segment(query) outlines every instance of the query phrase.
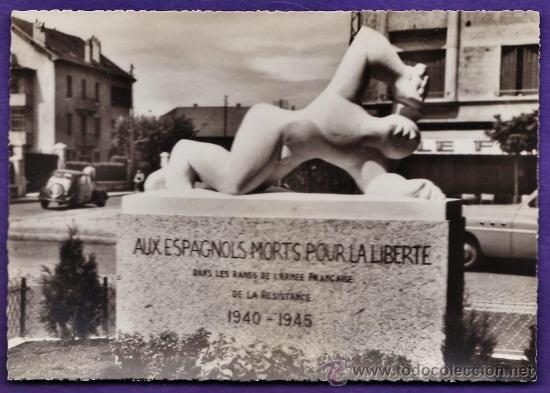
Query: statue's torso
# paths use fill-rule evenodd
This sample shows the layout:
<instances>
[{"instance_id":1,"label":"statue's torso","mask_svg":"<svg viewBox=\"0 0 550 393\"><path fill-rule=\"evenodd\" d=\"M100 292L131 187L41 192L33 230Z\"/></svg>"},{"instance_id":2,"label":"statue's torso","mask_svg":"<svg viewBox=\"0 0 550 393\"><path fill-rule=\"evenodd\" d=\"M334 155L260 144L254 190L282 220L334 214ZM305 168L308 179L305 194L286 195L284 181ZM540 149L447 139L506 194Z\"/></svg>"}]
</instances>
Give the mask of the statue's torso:
<instances>
[{"instance_id":1,"label":"statue's torso","mask_svg":"<svg viewBox=\"0 0 550 393\"><path fill-rule=\"evenodd\" d=\"M295 111L286 110L269 104L260 104L253 106L247 114L239 131L245 134L250 138L264 138L270 135L277 135L281 138L274 156L276 161L271 163L272 171L267 183L272 183L284 177L303 162L313 159L321 159L345 170L353 176L361 170L362 165L378 152L366 144L357 127L361 127L361 122L364 118L364 109L337 95L321 95L304 109ZM252 149L255 143L251 143Z\"/></svg>"},{"instance_id":2,"label":"statue's torso","mask_svg":"<svg viewBox=\"0 0 550 393\"><path fill-rule=\"evenodd\" d=\"M322 95L306 108L300 111L287 111L274 107L279 118L284 120L278 124L282 139L281 159L279 165L287 166L292 165L296 166L305 161L316 158L324 160L345 169L362 165L373 152L373 149L367 146L363 137L349 129L358 126L360 114L356 110L364 110L341 97L326 97Z\"/></svg>"}]
</instances>

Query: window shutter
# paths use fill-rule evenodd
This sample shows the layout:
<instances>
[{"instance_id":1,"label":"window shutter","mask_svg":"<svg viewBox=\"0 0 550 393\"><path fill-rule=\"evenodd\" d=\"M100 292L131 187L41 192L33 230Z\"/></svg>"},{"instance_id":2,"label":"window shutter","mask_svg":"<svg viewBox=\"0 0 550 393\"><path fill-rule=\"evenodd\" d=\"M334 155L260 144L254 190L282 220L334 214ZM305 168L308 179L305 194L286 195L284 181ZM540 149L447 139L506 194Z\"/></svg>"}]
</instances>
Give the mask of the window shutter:
<instances>
[{"instance_id":1,"label":"window shutter","mask_svg":"<svg viewBox=\"0 0 550 393\"><path fill-rule=\"evenodd\" d=\"M538 73L539 69L538 62L538 45L530 45L523 48L523 65L522 86L521 86L523 90L538 90Z\"/></svg>"},{"instance_id":2,"label":"window shutter","mask_svg":"<svg viewBox=\"0 0 550 393\"><path fill-rule=\"evenodd\" d=\"M502 47L501 75L501 90L506 91L513 91L518 89L518 86L516 85L518 64L517 63L517 47Z\"/></svg>"},{"instance_id":3,"label":"window shutter","mask_svg":"<svg viewBox=\"0 0 550 393\"><path fill-rule=\"evenodd\" d=\"M438 50L429 50L405 52L401 52L400 55L404 62L409 65L413 66L419 63L425 64L427 67L427 74L429 78L429 84L428 97L444 97L445 71L445 50Z\"/></svg>"},{"instance_id":4,"label":"window shutter","mask_svg":"<svg viewBox=\"0 0 550 393\"><path fill-rule=\"evenodd\" d=\"M71 75L67 75L66 80L66 97L72 97L72 77Z\"/></svg>"}]
</instances>

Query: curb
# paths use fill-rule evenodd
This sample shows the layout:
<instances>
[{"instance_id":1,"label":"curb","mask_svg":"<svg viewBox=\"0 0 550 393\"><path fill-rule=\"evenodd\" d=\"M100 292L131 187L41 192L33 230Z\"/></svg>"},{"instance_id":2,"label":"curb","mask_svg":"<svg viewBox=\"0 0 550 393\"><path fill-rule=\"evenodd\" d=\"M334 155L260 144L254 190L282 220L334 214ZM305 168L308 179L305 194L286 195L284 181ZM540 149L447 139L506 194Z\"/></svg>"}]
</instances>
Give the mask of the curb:
<instances>
[{"instance_id":1,"label":"curb","mask_svg":"<svg viewBox=\"0 0 550 393\"><path fill-rule=\"evenodd\" d=\"M42 342L47 341L54 342L59 342L63 341L59 338L51 337L21 337L17 336L10 339L8 339L8 350L16 347L25 343L32 342ZM111 337L105 336L95 336L87 339L92 341L97 340L101 340L103 341Z\"/></svg>"},{"instance_id":2,"label":"curb","mask_svg":"<svg viewBox=\"0 0 550 393\"><path fill-rule=\"evenodd\" d=\"M517 350L513 350L502 348L495 348L491 357L497 359L503 359L517 361L526 361L528 360L523 351Z\"/></svg>"},{"instance_id":3,"label":"curb","mask_svg":"<svg viewBox=\"0 0 550 393\"><path fill-rule=\"evenodd\" d=\"M464 311L473 311L484 312L497 313L518 314L537 315L537 303L506 303L484 302L472 302L472 304L468 306L464 307Z\"/></svg>"},{"instance_id":4,"label":"curb","mask_svg":"<svg viewBox=\"0 0 550 393\"><path fill-rule=\"evenodd\" d=\"M10 199L9 204L17 204L34 203L38 203L39 201L38 196L26 196L24 197L14 198ZM110 198L115 197L119 197L127 195L132 194L135 192L133 191L111 191L113 192L108 192L108 197Z\"/></svg>"},{"instance_id":5,"label":"curb","mask_svg":"<svg viewBox=\"0 0 550 393\"><path fill-rule=\"evenodd\" d=\"M21 241L29 241L58 242L63 241L67 239L67 233L50 233L48 234L40 233L10 232L9 232L8 236L8 240ZM107 234L103 236L89 235L77 235L83 242L89 244L116 245L116 236L113 234Z\"/></svg>"},{"instance_id":6,"label":"curb","mask_svg":"<svg viewBox=\"0 0 550 393\"><path fill-rule=\"evenodd\" d=\"M17 337L12 338L8 339L8 343L7 348L8 350L28 342L52 341L62 341L58 338L47 337L39 338Z\"/></svg>"},{"instance_id":7,"label":"curb","mask_svg":"<svg viewBox=\"0 0 550 393\"><path fill-rule=\"evenodd\" d=\"M10 199L9 204L18 204L33 203L37 203L39 202L38 198L31 198L24 197L20 198L16 198Z\"/></svg>"}]
</instances>

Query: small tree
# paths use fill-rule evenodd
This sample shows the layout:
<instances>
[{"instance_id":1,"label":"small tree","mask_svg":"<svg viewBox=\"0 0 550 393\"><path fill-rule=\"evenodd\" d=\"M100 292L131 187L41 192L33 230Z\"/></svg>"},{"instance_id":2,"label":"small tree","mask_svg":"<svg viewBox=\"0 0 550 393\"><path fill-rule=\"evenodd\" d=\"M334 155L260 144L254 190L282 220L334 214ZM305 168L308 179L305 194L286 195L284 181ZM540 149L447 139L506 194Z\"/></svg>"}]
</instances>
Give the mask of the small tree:
<instances>
[{"instance_id":1,"label":"small tree","mask_svg":"<svg viewBox=\"0 0 550 393\"><path fill-rule=\"evenodd\" d=\"M131 149L136 149L140 151L143 159L149 163L153 169L157 169L160 165L160 153L164 151L170 152L172 148L179 140L192 138L196 133L193 123L190 119L182 116L174 118L172 117L164 117L160 118L144 116L137 116L120 120L116 125L111 148L111 154L124 155L128 157L133 157Z\"/></svg>"},{"instance_id":2,"label":"small tree","mask_svg":"<svg viewBox=\"0 0 550 393\"><path fill-rule=\"evenodd\" d=\"M41 278L41 285L43 296L40 319L45 325L48 331L58 336L64 340L80 338L87 338L90 334L95 334L101 321L101 302L102 290L97 271L97 266L94 254L85 257L83 251L83 241L77 237L77 227L69 227L69 237L60 245L60 262L55 266L53 274L46 266L42 267L44 273Z\"/></svg>"},{"instance_id":3,"label":"small tree","mask_svg":"<svg viewBox=\"0 0 550 393\"><path fill-rule=\"evenodd\" d=\"M496 120L492 129L487 131L487 135L493 140L499 143L501 149L505 152L514 156L514 188L513 193L515 202L519 201L519 154L526 153L532 154L536 152L538 147L538 132L539 128L538 109L530 113L525 113L506 121L502 120L500 115L495 116Z\"/></svg>"},{"instance_id":4,"label":"small tree","mask_svg":"<svg viewBox=\"0 0 550 393\"><path fill-rule=\"evenodd\" d=\"M185 139L189 139L195 136L196 132L192 121L184 117L164 117L155 120L151 123L146 135L137 142L137 148L140 150L145 161L149 163L154 170L160 168L160 153L165 152L170 152L175 144L180 140Z\"/></svg>"}]
</instances>

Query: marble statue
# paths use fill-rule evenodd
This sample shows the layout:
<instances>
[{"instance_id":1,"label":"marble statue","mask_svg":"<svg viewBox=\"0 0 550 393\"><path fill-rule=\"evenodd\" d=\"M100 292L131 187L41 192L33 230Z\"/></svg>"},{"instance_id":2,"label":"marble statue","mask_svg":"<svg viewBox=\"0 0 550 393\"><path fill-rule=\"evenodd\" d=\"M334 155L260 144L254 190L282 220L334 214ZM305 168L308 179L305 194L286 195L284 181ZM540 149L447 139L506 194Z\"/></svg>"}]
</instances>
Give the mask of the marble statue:
<instances>
[{"instance_id":1,"label":"marble statue","mask_svg":"<svg viewBox=\"0 0 550 393\"><path fill-rule=\"evenodd\" d=\"M407 179L390 171L397 160L412 154L420 143L420 133L415 122L420 116L420 112L426 92L428 80L425 65L408 66L404 64L387 39L375 30L363 26L345 54L328 86L305 108L293 111L266 104L253 105L242 120L230 152L218 145L188 140L179 141L172 150L168 164L148 177L145 184L145 190L165 189L177 192L192 189L197 179L219 192L237 195L255 192L275 183L305 161L319 158L347 171L365 194L414 197L426 199L443 199L444 195L438 187L426 179ZM359 104L370 77L380 80L390 86L395 102L396 113L383 117L375 117L367 113Z\"/></svg>"}]
</instances>

